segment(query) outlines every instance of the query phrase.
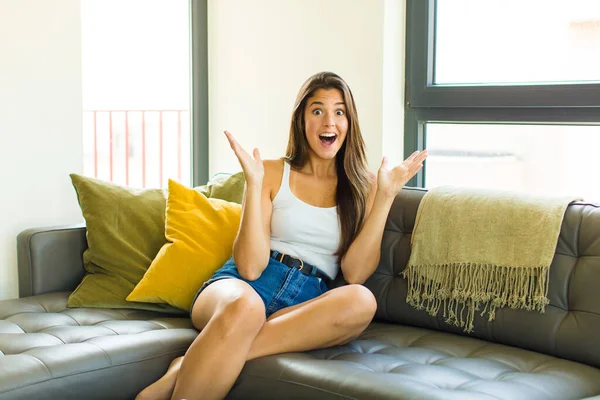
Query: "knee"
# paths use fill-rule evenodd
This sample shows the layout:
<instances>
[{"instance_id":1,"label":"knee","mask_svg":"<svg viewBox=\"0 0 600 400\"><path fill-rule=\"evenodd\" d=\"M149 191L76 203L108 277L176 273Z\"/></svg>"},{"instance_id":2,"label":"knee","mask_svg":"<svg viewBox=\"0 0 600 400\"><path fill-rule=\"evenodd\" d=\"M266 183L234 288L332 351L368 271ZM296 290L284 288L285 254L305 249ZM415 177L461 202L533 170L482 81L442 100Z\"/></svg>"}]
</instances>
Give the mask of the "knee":
<instances>
[{"instance_id":1,"label":"knee","mask_svg":"<svg viewBox=\"0 0 600 400\"><path fill-rule=\"evenodd\" d=\"M357 303L356 307L361 317L368 323L372 320L377 310L377 302L375 297L371 291L364 286L360 285L352 285L352 290L356 291L354 294L355 302Z\"/></svg>"},{"instance_id":2,"label":"knee","mask_svg":"<svg viewBox=\"0 0 600 400\"><path fill-rule=\"evenodd\" d=\"M345 287L346 291L346 295L344 301L347 306L345 307L348 313L345 317L346 323L350 322L351 324L359 326L363 328L371 322L377 310L377 302L372 292L364 286L357 284L350 284Z\"/></svg>"},{"instance_id":3,"label":"knee","mask_svg":"<svg viewBox=\"0 0 600 400\"><path fill-rule=\"evenodd\" d=\"M220 327L224 334L228 335L233 333L246 334L256 334L263 326L266 320L265 309L264 304L258 294L252 291L243 291L231 297L223 300L223 304L215 315L215 324Z\"/></svg>"}]
</instances>

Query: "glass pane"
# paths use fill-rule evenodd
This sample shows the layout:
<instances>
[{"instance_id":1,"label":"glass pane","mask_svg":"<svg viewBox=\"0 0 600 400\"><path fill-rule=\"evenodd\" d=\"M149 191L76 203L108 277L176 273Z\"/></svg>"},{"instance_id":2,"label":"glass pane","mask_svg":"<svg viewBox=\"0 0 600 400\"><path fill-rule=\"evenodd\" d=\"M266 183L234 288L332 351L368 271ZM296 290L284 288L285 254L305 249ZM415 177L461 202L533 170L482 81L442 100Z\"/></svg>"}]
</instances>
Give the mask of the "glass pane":
<instances>
[{"instance_id":1,"label":"glass pane","mask_svg":"<svg viewBox=\"0 0 600 400\"><path fill-rule=\"evenodd\" d=\"M600 81L600 0L579 0L559 1L535 0L436 0L435 71L434 83L439 84L478 84L493 83L498 84L551 83L593 81Z\"/></svg>"},{"instance_id":2,"label":"glass pane","mask_svg":"<svg viewBox=\"0 0 600 400\"><path fill-rule=\"evenodd\" d=\"M187 185L191 184L191 144L189 107L190 99L189 0L82 0L82 34L84 133L84 174L134 187L166 187L169 177Z\"/></svg>"},{"instance_id":3,"label":"glass pane","mask_svg":"<svg viewBox=\"0 0 600 400\"><path fill-rule=\"evenodd\" d=\"M570 195L581 196L590 201L600 202L600 186L597 182L596 174L600 169L600 159L597 155L600 144L600 126L512 125L452 124L427 123L426 128L426 146L430 154L426 162L425 187L431 188L443 185L510 190L542 195Z\"/></svg>"}]
</instances>

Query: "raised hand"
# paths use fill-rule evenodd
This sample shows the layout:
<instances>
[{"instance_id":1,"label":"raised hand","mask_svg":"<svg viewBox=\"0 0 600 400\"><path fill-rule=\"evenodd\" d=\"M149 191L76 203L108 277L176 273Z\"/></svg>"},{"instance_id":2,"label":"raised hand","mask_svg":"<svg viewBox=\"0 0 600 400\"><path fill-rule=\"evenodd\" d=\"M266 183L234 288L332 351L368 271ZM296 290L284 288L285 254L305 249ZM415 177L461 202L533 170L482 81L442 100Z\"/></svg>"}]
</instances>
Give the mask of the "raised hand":
<instances>
[{"instance_id":1,"label":"raised hand","mask_svg":"<svg viewBox=\"0 0 600 400\"><path fill-rule=\"evenodd\" d=\"M264 169L262 160L260 157L259 151L256 147L253 151L253 156L246 152L236 140L230 132L224 131L225 134L244 172L246 181L249 185L254 184L262 185L262 181L264 176Z\"/></svg>"},{"instance_id":2,"label":"raised hand","mask_svg":"<svg viewBox=\"0 0 600 400\"><path fill-rule=\"evenodd\" d=\"M428 156L427 149L421 152L417 151L412 154L402 163L391 169L388 168L388 162L386 157L383 157L382 163L378 173L378 185L377 190L383 194L390 197L396 196L402 188L423 166L423 162Z\"/></svg>"}]
</instances>

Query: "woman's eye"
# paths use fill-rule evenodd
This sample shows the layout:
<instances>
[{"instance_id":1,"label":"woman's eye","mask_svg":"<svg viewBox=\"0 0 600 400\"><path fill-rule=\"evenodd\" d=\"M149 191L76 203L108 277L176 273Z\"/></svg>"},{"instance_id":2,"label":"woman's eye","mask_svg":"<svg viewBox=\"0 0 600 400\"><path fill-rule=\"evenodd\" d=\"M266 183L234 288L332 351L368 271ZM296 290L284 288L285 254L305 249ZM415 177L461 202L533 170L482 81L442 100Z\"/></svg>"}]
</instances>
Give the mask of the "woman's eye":
<instances>
[{"instance_id":1,"label":"woman's eye","mask_svg":"<svg viewBox=\"0 0 600 400\"><path fill-rule=\"evenodd\" d=\"M316 115L322 115L322 110L318 109L314 109L316 110L313 110L313 114Z\"/></svg>"},{"instance_id":2,"label":"woman's eye","mask_svg":"<svg viewBox=\"0 0 600 400\"><path fill-rule=\"evenodd\" d=\"M344 115L344 111L342 110L337 110L336 113L336 115L340 116Z\"/></svg>"}]
</instances>

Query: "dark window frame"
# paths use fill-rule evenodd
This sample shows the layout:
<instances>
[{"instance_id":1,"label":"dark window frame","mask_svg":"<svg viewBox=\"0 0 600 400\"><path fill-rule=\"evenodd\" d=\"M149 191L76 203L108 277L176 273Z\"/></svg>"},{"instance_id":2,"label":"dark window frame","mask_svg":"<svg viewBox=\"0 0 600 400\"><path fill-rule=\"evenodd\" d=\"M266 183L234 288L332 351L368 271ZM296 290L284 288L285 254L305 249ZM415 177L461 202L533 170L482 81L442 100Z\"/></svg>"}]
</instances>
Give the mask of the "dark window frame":
<instances>
[{"instance_id":1,"label":"dark window frame","mask_svg":"<svg viewBox=\"0 0 600 400\"><path fill-rule=\"evenodd\" d=\"M435 0L407 0L406 19L405 117L404 130L404 152L406 157L416 150L422 150L426 142L426 124L430 122L441 123L449 123L556 124L582 125L600 124L600 84L594 83L548 85L537 84L531 85L434 85L435 23ZM426 162L424 168L408 183L412 186L423 187L426 169Z\"/></svg>"},{"instance_id":2,"label":"dark window frame","mask_svg":"<svg viewBox=\"0 0 600 400\"><path fill-rule=\"evenodd\" d=\"M190 0L190 25L191 36L190 40L191 64L191 105L190 120L192 135L191 155L192 163L192 185L197 186L205 184L209 178L208 132L209 126L208 101L208 47L207 24L207 0Z\"/></svg>"}]
</instances>

